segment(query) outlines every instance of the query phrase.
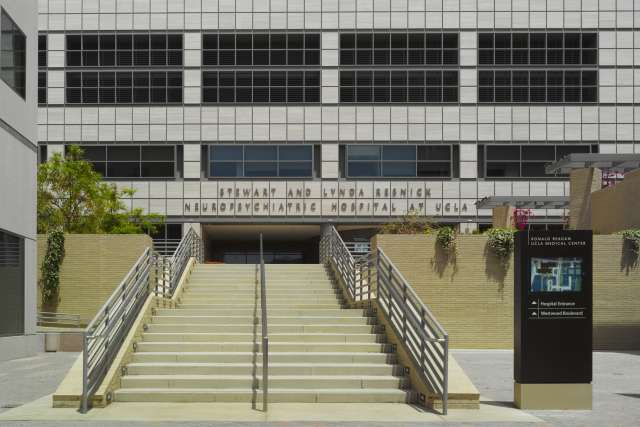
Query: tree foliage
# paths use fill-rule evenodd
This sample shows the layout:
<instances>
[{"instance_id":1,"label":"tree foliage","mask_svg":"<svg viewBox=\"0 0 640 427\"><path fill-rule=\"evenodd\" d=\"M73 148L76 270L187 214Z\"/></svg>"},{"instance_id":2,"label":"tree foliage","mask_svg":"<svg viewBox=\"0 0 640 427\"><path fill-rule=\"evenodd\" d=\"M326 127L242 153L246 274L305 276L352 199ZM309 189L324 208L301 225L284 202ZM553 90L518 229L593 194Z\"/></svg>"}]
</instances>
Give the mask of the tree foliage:
<instances>
[{"instance_id":1,"label":"tree foliage","mask_svg":"<svg viewBox=\"0 0 640 427\"><path fill-rule=\"evenodd\" d=\"M54 305L57 303L60 278L60 269L65 253L64 244L65 240L64 233L59 229L55 230L51 230L48 234L46 251L41 268L41 295L43 306L50 305Z\"/></svg>"},{"instance_id":2,"label":"tree foliage","mask_svg":"<svg viewBox=\"0 0 640 427\"><path fill-rule=\"evenodd\" d=\"M129 234L152 233L165 220L162 216L154 214L145 214L141 208L128 209L121 199L130 198L135 192L131 189L118 189L115 185L103 182L100 174L94 171L91 164L83 159L83 152L79 146L70 146L65 156L55 153L51 159L39 166L37 195L38 199L37 212L39 233L48 233L53 230L61 230L66 233L95 234Z\"/></svg>"}]
</instances>

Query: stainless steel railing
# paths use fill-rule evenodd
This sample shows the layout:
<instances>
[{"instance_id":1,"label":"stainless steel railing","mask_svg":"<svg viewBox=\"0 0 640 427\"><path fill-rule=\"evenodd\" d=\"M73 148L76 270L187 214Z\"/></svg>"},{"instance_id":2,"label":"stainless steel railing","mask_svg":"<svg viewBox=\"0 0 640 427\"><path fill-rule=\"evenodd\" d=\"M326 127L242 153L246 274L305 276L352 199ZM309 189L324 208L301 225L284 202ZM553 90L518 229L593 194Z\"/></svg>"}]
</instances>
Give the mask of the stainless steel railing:
<instances>
[{"instance_id":1,"label":"stainless steel railing","mask_svg":"<svg viewBox=\"0 0 640 427\"><path fill-rule=\"evenodd\" d=\"M262 371L263 401L263 411L266 412L268 408L269 369L269 348L268 325L267 311L266 290L266 276L264 260L263 241L263 235L260 233L260 281L261 303L262 355L262 363L263 367Z\"/></svg>"},{"instance_id":2,"label":"stainless steel railing","mask_svg":"<svg viewBox=\"0 0 640 427\"><path fill-rule=\"evenodd\" d=\"M71 327L79 327L81 322L81 318L80 314L73 314L54 312L37 312L37 325L57 325Z\"/></svg>"},{"instance_id":3,"label":"stainless steel railing","mask_svg":"<svg viewBox=\"0 0 640 427\"><path fill-rule=\"evenodd\" d=\"M180 243L182 239L153 239L153 245L154 251L163 256L171 256L176 250Z\"/></svg>"},{"instance_id":4,"label":"stainless steel railing","mask_svg":"<svg viewBox=\"0 0 640 427\"><path fill-rule=\"evenodd\" d=\"M107 372L128 332L149 294L150 282L156 261L156 257L150 248L147 248L134 265L85 330L83 336L83 388L80 411L84 413L88 411L90 404L89 400L95 393Z\"/></svg>"},{"instance_id":5,"label":"stainless steel railing","mask_svg":"<svg viewBox=\"0 0 640 427\"><path fill-rule=\"evenodd\" d=\"M155 294L158 296L171 297L173 294L180 280L180 278L190 258L194 257L198 262L202 262L202 245L200 236L191 228L180 241L175 250L170 256L159 256L158 270L157 275L158 279L154 288Z\"/></svg>"},{"instance_id":6,"label":"stainless steel railing","mask_svg":"<svg viewBox=\"0 0 640 427\"><path fill-rule=\"evenodd\" d=\"M170 298L175 290L185 268L192 257L199 261L202 257L202 250L199 238L194 230L190 230L182 239L176 250L171 257L159 256L151 247L145 250L84 331L83 336L83 356L82 391L80 412L85 413L89 410L90 402L107 373L140 311L151 292L160 297Z\"/></svg>"},{"instance_id":7,"label":"stainless steel railing","mask_svg":"<svg viewBox=\"0 0 640 427\"><path fill-rule=\"evenodd\" d=\"M349 296L354 302L370 300L372 290L368 282L362 276L363 257L355 258L350 251L335 228L331 227L328 233L323 235L320 242L320 251L321 260L324 264L331 262L347 289Z\"/></svg>"},{"instance_id":8,"label":"stainless steel railing","mask_svg":"<svg viewBox=\"0 0 640 427\"><path fill-rule=\"evenodd\" d=\"M420 376L434 394L442 399L443 408L442 412L446 415L448 408L448 357L449 343L448 334L428 308L416 294L410 284L380 248L373 250L370 254L354 258L334 226L329 231L322 236L320 244L321 261L327 265L331 266L345 286L350 302L355 303L362 301L375 301L397 336L402 346L417 368Z\"/></svg>"}]
</instances>

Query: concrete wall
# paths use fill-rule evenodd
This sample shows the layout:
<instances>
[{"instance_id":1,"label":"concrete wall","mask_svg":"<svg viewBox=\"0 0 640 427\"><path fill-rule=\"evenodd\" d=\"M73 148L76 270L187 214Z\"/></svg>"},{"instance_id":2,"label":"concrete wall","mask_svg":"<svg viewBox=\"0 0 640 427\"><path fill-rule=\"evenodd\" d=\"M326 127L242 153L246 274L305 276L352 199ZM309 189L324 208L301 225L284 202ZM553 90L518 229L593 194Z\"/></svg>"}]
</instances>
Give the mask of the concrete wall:
<instances>
[{"instance_id":1,"label":"concrete wall","mask_svg":"<svg viewBox=\"0 0 640 427\"><path fill-rule=\"evenodd\" d=\"M602 184L602 170L595 168L584 168L572 170L570 174L570 193L569 216L569 229L591 229L592 202L592 194L601 188Z\"/></svg>"},{"instance_id":2,"label":"concrete wall","mask_svg":"<svg viewBox=\"0 0 640 427\"><path fill-rule=\"evenodd\" d=\"M57 306L57 311L63 313L80 314L83 323L90 321L146 248L152 245L151 237L145 235L65 235L65 255L60 274L60 300ZM38 235L38 267L42 262L46 248L46 236ZM38 301L39 309L42 304ZM40 270L37 277L40 278Z\"/></svg>"},{"instance_id":3,"label":"concrete wall","mask_svg":"<svg viewBox=\"0 0 640 427\"><path fill-rule=\"evenodd\" d=\"M633 228L640 228L640 189L640 169L626 174L623 181L614 186L596 191L591 194L591 226L595 233L612 233L626 229Z\"/></svg>"},{"instance_id":4,"label":"concrete wall","mask_svg":"<svg viewBox=\"0 0 640 427\"><path fill-rule=\"evenodd\" d=\"M437 248L434 236L410 235L379 235L373 238L372 244L379 245L392 260L449 333L453 348L511 348L513 344L513 266L512 259L506 270L501 269L496 259L486 249L486 236L458 236L456 256L448 257ZM606 236L594 236L594 348L599 349L640 349L640 265L624 251L621 236Z\"/></svg>"},{"instance_id":5,"label":"concrete wall","mask_svg":"<svg viewBox=\"0 0 640 427\"><path fill-rule=\"evenodd\" d=\"M24 239L24 335L18 336L0 337L0 361L29 356L42 349L42 338L35 335L36 325L36 184L37 110L37 32L38 18L36 1L12 0L0 0L0 8L4 9L27 37L26 77L26 99L20 96L0 78L0 229Z\"/></svg>"}]
</instances>

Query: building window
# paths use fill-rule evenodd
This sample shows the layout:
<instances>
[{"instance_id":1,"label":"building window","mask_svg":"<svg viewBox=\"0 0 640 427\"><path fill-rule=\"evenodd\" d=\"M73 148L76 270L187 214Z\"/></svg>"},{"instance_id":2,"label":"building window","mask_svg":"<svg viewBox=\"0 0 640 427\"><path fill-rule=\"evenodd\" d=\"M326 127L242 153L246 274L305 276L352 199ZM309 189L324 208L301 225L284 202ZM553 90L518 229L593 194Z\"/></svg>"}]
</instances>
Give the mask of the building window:
<instances>
[{"instance_id":1,"label":"building window","mask_svg":"<svg viewBox=\"0 0 640 427\"><path fill-rule=\"evenodd\" d=\"M47 71L38 71L38 104L47 104Z\"/></svg>"},{"instance_id":2,"label":"building window","mask_svg":"<svg viewBox=\"0 0 640 427\"><path fill-rule=\"evenodd\" d=\"M478 102L505 103L583 103L598 102L598 79L596 70L478 70Z\"/></svg>"},{"instance_id":3,"label":"building window","mask_svg":"<svg viewBox=\"0 0 640 427\"><path fill-rule=\"evenodd\" d=\"M38 66L41 67L46 67L47 65L47 36L46 34L44 35L39 35L38 38Z\"/></svg>"},{"instance_id":4,"label":"building window","mask_svg":"<svg viewBox=\"0 0 640 427\"><path fill-rule=\"evenodd\" d=\"M114 178L176 178L176 146L170 145L152 146L130 145L118 145L96 146L87 145L81 146L84 159L92 163L94 170L107 179Z\"/></svg>"},{"instance_id":5,"label":"building window","mask_svg":"<svg viewBox=\"0 0 640 427\"><path fill-rule=\"evenodd\" d=\"M597 32L583 33L576 32L554 33L536 32L532 33L478 33L478 65L597 65L598 61L597 57L598 41Z\"/></svg>"},{"instance_id":6,"label":"building window","mask_svg":"<svg viewBox=\"0 0 640 427\"><path fill-rule=\"evenodd\" d=\"M182 103L182 72L178 71L124 72L102 72L83 72L66 72L66 103L71 104L79 103L86 104L117 104Z\"/></svg>"},{"instance_id":7,"label":"building window","mask_svg":"<svg viewBox=\"0 0 640 427\"><path fill-rule=\"evenodd\" d=\"M247 70L245 71L204 71L202 75L202 99L204 103L320 103L320 71L255 71Z\"/></svg>"},{"instance_id":8,"label":"building window","mask_svg":"<svg viewBox=\"0 0 640 427\"><path fill-rule=\"evenodd\" d=\"M313 145L209 145L209 176L219 178L243 177L248 178L313 178Z\"/></svg>"},{"instance_id":9,"label":"building window","mask_svg":"<svg viewBox=\"0 0 640 427\"><path fill-rule=\"evenodd\" d=\"M12 336L24 334L24 294L25 288L24 269L24 239L0 230L0 292L2 292L2 298L0 298L0 336Z\"/></svg>"},{"instance_id":10,"label":"building window","mask_svg":"<svg viewBox=\"0 0 640 427\"><path fill-rule=\"evenodd\" d=\"M457 65L459 56L458 33L427 33L421 32L399 33L362 33L340 33L340 65Z\"/></svg>"},{"instance_id":11,"label":"building window","mask_svg":"<svg viewBox=\"0 0 640 427\"><path fill-rule=\"evenodd\" d=\"M598 145L567 145L541 144L535 145L478 145L478 161L480 177L493 178L553 178L555 175L546 175L545 170L546 165L554 162L571 153L598 153ZM567 175L556 175L563 177Z\"/></svg>"},{"instance_id":12,"label":"building window","mask_svg":"<svg viewBox=\"0 0 640 427\"><path fill-rule=\"evenodd\" d=\"M458 86L458 70L417 70L405 71L385 70L365 71L340 71L340 102L347 103L449 103L458 102L459 95Z\"/></svg>"},{"instance_id":13,"label":"building window","mask_svg":"<svg viewBox=\"0 0 640 427\"><path fill-rule=\"evenodd\" d=\"M4 82L23 98L26 98L26 89L25 85L26 79L26 36L15 23L5 10L1 8L0 17L0 76Z\"/></svg>"},{"instance_id":14,"label":"building window","mask_svg":"<svg viewBox=\"0 0 640 427\"><path fill-rule=\"evenodd\" d=\"M153 66L183 66L183 34L104 34L99 34L75 34L66 36L66 62L68 67L82 66L89 67L106 66L110 67Z\"/></svg>"},{"instance_id":15,"label":"building window","mask_svg":"<svg viewBox=\"0 0 640 427\"><path fill-rule=\"evenodd\" d=\"M320 34L316 33L228 33L217 33L213 34L202 34L202 66L278 66L295 65L320 66Z\"/></svg>"},{"instance_id":16,"label":"building window","mask_svg":"<svg viewBox=\"0 0 640 427\"><path fill-rule=\"evenodd\" d=\"M453 146L446 145L346 145L346 177L353 178L373 178L378 177L401 178L421 177L442 178L451 178L453 174L452 161L454 157Z\"/></svg>"}]
</instances>

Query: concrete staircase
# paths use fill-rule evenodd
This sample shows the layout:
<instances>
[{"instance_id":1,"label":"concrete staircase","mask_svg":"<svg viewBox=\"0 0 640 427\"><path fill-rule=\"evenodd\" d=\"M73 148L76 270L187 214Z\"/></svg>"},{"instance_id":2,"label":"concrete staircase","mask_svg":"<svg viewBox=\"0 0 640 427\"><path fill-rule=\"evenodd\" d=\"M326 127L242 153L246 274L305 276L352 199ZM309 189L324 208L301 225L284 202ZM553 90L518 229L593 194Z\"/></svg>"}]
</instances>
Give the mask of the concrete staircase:
<instances>
[{"instance_id":1,"label":"concrete staircase","mask_svg":"<svg viewBox=\"0 0 640 427\"><path fill-rule=\"evenodd\" d=\"M261 384L262 366L259 287L256 282L256 265L206 265L200 264L195 267L177 308L156 310L121 380L121 388L114 393L115 402L259 402L262 398ZM269 397L271 402L405 402L411 400L407 381L385 341L385 335L376 332L375 317L370 317L364 309L342 309L339 295L321 264L279 265L269 263L266 268L270 348Z\"/></svg>"}]
</instances>

